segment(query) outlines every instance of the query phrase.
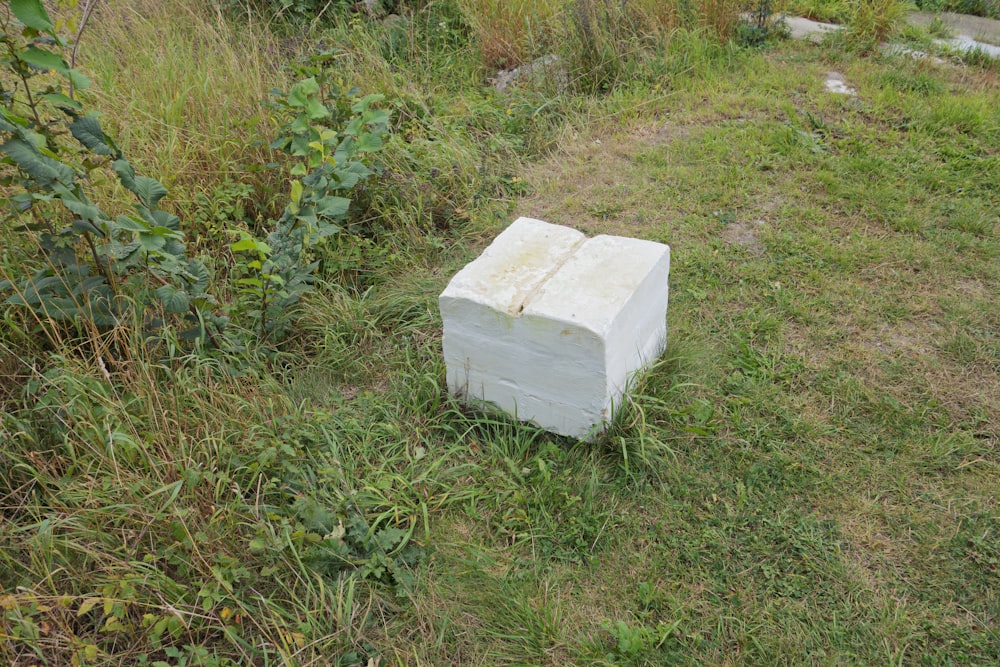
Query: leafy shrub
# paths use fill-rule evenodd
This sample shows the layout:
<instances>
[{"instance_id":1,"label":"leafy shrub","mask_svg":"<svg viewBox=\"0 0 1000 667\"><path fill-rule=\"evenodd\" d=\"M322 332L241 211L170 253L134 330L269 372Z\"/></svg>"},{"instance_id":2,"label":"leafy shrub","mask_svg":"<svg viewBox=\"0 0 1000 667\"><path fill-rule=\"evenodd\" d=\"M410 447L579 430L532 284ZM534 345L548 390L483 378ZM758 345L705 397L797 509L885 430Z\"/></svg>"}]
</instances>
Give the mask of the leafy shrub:
<instances>
[{"instance_id":1,"label":"leafy shrub","mask_svg":"<svg viewBox=\"0 0 1000 667\"><path fill-rule=\"evenodd\" d=\"M20 234L27 251L21 259L28 275L8 276L0 284L0 295L7 294L3 305L28 308L42 329L51 335L53 323L102 331L139 320L146 329L159 328L168 318L186 321L185 337L210 339L225 326L225 318L214 312L215 300L208 291L211 276L203 261L187 257L178 218L158 206L167 191L156 179L138 175L115 143L105 135L96 119L83 113L83 107L72 97L73 91L88 87L89 80L65 62L58 49L64 45L40 0L23 0L9 3L14 20L3 26L0 42L8 55L3 64L18 86L0 88L0 161L5 167L1 184L9 191L7 219ZM95 179L112 175L135 199L132 213L110 214L89 197ZM65 141L71 135L76 144Z\"/></svg>"},{"instance_id":2,"label":"leafy shrub","mask_svg":"<svg viewBox=\"0 0 1000 667\"><path fill-rule=\"evenodd\" d=\"M382 148L389 117L387 112L374 108L383 96L374 94L358 98L356 89L343 92L329 81L328 61L336 55L333 51L312 56L298 71L310 75L293 86L287 95L277 94L271 106L288 119L270 146L291 156L288 174L291 180L290 201L264 243L244 230L233 230L240 238L231 245L231 250L244 256L237 309L251 318L261 339L280 339L286 332L293 314L292 308L311 287L315 271L321 267L325 242L344 230L352 200L344 196L378 171L372 156Z\"/></svg>"},{"instance_id":3,"label":"leafy shrub","mask_svg":"<svg viewBox=\"0 0 1000 667\"><path fill-rule=\"evenodd\" d=\"M13 194L6 201L21 238L20 261L27 275L3 275L0 291L5 307L25 309L50 339L98 337L115 328L138 326L148 333L180 323L181 337L219 344L230 313L251 324L245 330L262 340L277 341L287 332L298 299L311 288L314 272L321 267L326 240L342 231L352 200L345 196L378 171L372 156L381 149L389 114L374 107L382 96L359 97L356 90L343 92L328 83L332 53L319 53L297 69L303 77L287 95L279 95L271 107L287 120L271 147L289 155L290 200L279 219L269 225L266 240L257 237L244 225L227 231L238 237L229 248L243 260L238 264L236 300L219 304L215 295L219 290L205 260L188 257L179 218L158 206L168 191L155 179L138 175L118 147L70 95L90 83L60 56L61 41L41 0L22 0L11 4L14 20L0 34L8 71L20 87L0 90L0 164L5 165L1 185ZM217 226L239 214L251 191L247 186L222 184L214 192L229 193L216 212L206 206L194 222L196 230L218 235ZM121 203L98 204L92 196L97 183L111 180L134 197L133 213L106 213ZM59 83L70 83L69 95Z\"/></svg>"},{"instance_id":4,"label":"leafy shrub","mask_svg":"<svg viewBox=\"0 0 1000 667\"><path fill-rule=\"evenodd\" d=\"M774 4L772 0L758 0L747 8L751 9L736 26L734 30L735 39L741 45L751 47L760 46L782 31L785 26L782 21L776 19L774 12Z\"/></svg>"}]
</instances>

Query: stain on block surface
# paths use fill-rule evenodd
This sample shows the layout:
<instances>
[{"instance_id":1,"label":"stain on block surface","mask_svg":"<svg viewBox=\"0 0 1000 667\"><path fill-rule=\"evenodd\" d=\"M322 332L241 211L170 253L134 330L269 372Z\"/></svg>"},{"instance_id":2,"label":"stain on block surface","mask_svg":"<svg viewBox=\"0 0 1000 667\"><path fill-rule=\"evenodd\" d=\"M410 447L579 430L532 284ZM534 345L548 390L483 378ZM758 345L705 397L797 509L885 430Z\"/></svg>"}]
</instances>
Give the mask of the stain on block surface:
<instances>
[{"instance_id":1,"label":"stain on block surface","mask_svg":"<svg viewBox=\"0 0 1000 667\"><path fill-rule=\"evenodd\" d=\"M584 439L593 438L621 402L631 376L659 356L665 347L670 247L649 241L609 236L586 237L576 230L522 217L502 232L480 256L455 275L439 299L444 326L443 344L449 392L471 403L488 402L516 417L558 434Z\"/></svg>"}]
</instances>

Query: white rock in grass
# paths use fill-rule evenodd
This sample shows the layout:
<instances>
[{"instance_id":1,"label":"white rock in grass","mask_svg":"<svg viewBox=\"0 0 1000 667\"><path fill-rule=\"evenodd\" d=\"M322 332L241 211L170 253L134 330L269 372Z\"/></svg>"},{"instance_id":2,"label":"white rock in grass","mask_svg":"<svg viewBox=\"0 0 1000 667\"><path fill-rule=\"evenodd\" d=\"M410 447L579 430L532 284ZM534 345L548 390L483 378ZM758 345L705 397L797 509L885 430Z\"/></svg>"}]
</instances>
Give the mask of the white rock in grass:
<instances>
[{"instance_id":1,"label":"white rock in grass","mask_svg":"<svg viewBox=\"0 0 1000 667\"><path fill-rule=\"evenodd\" d=\"M832 71L827 73L825 84L827 90L832 93L852 96L856 96L856 90L852 87L848 85L843 76L837 72Z\"/></svg>"},{"instance_id":2,"label":"white rock in grass","mask_svg":"<svg viewBox=\"0 0 1000 667\"><path fill-rule=\"evenodd\" d=\"M449 391L470 403L489 402L518 418L559 434L584 439L593 438L621 403L631 377L661 354L665 346L669 267L669 246L648 241L609 236L588 239L576 230L522 217L500 234L479 258L467 265L454 277L439 299L444 325L443 343Z\"/></svg>"}]
</instances>

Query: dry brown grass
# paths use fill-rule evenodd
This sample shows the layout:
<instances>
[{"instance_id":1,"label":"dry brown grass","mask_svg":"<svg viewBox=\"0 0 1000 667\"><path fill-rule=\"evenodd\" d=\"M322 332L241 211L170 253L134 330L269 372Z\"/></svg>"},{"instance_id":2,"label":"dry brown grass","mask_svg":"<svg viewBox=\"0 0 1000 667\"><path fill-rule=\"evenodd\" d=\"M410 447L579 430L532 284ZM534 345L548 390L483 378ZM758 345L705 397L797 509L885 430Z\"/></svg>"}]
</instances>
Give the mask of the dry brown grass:
<instances>
[{"instance_id":1,"label":"dry brown grass","mask_svg":"<svg viewBox=\"0 0 1000 667\"><path fill-rule=\"evenodd\" d=\"M558 29L562 3L552 0L463 0L461 5L468 21L477 36L485 66L494 69L504 69L514 67L529 61L533 57L541 54L554 46L553 39Z\"/></svg>"}]
</instances>

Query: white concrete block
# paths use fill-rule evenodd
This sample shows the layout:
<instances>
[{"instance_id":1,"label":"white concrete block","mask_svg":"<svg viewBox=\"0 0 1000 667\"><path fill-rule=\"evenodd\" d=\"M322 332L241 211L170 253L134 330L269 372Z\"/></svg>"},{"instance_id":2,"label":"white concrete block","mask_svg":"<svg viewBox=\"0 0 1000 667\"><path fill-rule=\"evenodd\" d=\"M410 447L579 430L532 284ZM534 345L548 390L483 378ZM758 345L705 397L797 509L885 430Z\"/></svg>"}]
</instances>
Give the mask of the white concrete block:
<instances>
[{"instance_id":1,"label":"white concrete block","mask_svg":"<svg viewBox=\"0 0 1000 667\"><path fill-rule=\"evenodd\" d=\"M489 402L518 418L559 434L584 439L594 437L622 401L630 377L660 355L665 347L670 247L649 241L609 236L586 237L576 230L522 217L501 233L483 253L454 276L439 300L444 326L443 344L449 391L469 402Z\"/></svg>"}]
</instances>

